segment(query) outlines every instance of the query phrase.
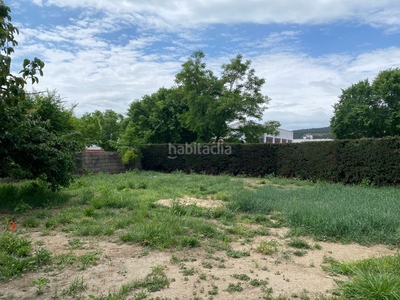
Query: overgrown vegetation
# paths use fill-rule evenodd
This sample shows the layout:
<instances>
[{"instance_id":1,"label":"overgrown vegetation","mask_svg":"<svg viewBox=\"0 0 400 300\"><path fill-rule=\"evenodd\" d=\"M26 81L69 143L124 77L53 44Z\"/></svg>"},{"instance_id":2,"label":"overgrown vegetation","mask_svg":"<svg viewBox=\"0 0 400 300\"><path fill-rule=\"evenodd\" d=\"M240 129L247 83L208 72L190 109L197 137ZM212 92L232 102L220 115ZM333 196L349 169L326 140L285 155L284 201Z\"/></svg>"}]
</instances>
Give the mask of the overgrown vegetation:
<instances>
[{"instance_id":1,"label":"overgrown vegetation","mask_svg":"<svg viewBox=\"0 0 400 300\"><path fill-rule=\"evenodd\" d=\"M8 216L3 224L6 231L11 220L18 226L12 233L2 233L0 243L0 267L2 280L8 280L19 276L24 272L42 268L83 270L99 263L101 254L95 251L87 251L79 256L72 252L86 248L85 236L111 236L116 241L141 245L149 249L185 249L201 247L207 252L198 269L184 265L188 261L174 254L170 260L179 265L182 276L193 278L197 273L201 280L211 278L206 272L226 268L226 260L239 261L253 255L253 251L272 256L277 263L283 259L289 260L291 255L304 256L314 249L320 249L321 245L308 242L304 235L313 236L317 239L344 242L354 241L365 244L382 243L393 246L400 246L398 201L400 192L397 188L375 188L367 186L346 186L339 184L315 183L293 179L289 180L270 176L260 179L243 179L226 176L188 175L178 171L171 174L132 171L124 174L111 175L101 174L78 177L70 187L54 193L34 182L0 184L0 189L1 209ZM54 254L40 247L35 247L21 234L29 229L48 233L61 231L69 235L67 246L68 253ZM346 284L340 285L340 293L356 293L355 288L360 288L366 281L371 282L371 269L363 278L354 266L345 267L331 260L326 261L351 279ZM251 274L239 272L233 278L237 280L222 287L209 289L210 295L226 291L236 293L250 284L270 292L266 282L255 281ZM161 275L126 285L121 292L112 292L122 299L132 291L150 293L147 286L168 286L169 279ZM186 195L205 201L223 200L224 206L211 208L185 204L183 200ZM285 242L280 241L278 236L269 237L269 227L287 226L291 228ZM58 292L67 296L81 294L85 284L78 276L72 287ZM390 275L374 276L384 285L391 286L390 291L396 291L396 286L392 287L398 275L388 267ZM239 241L244 245L256 236L263 237L251 251L232 247L231 242ZM35 283L37 295L50 290L47 280L38 278ZM369 265L384 266L394 263L383 260ZM157 202L161 199L168 200L169 206L162 206ZM267 269L258 262L254 263L256 269ZM391 268L398 268L395 262ZM364 272L361 265L356 267ZM293 247L289 251L283 247Z\"/></svg>"}]
</instances>

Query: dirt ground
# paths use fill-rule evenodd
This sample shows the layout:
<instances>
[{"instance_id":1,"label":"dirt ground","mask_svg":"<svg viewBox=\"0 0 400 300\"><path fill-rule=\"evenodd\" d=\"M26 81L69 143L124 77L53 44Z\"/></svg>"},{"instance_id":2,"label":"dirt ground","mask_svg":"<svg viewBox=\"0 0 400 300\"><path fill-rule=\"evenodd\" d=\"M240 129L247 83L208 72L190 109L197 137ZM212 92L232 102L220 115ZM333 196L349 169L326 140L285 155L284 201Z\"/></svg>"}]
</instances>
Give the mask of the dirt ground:
<instances>
[{"instance_id":1,"label":"dirt ground","mask_svg":"<svg viewBox=\"0 0 400 300\"><path fill-rule=\"evenodd\" d=\"M158 265L164 266L167 277L172 279L170 286L160 291L150 294L149 297L166 297L172 299L261 299L264 294L259 287L253 287L247 282L241 280L242 292L230 292L226 291L230 283L237 284L240 280L233 278L233 274L246 274L252 279L266 280L273 291L274 296L281 296L293 299L305 293L310 297L321 294L330 295L330 291L335 288L335 278L321 269L324 256L331 257L341 261L348 261L383 255L394 255L397 251L381 245L369 247L352 244L342 244L323 242L318 242L322 248L309 250L302 258L291 254L294 249L287 246L287 228L271 228L269 236L253 238L251 242L235 242L230 244L234 250L249 251L251 256L236 258L227 257L226 251L218 251L210 255L204 248L198 248L182 251L152 251L137 245L119 244L114 241L95 238L82 238L83 249L71 250L69 246L70 235L60 232L44 236L39 232L31 231L26 234L34 245L40 245L57 254L73 252L78 255L95 250L100 253L100 259L97 264L81 271L74 267L68 267L60 270L56 269L49 272L28 272L13 281L0 283L0 299L53 299L77 277L83 277L86 287L81 299L88 299L88 295L106 296L111 292L118 290L123 284L144 278L151 272L151 268ZM255 250L261 241L275 239L279 243L278 252L272 255L263 255ZM49 287L39 296L32 282L42 276L50 279ZM185 276L182 271L182 266L171 260L173 254L185 261L185 268L195 270L193 275ZM210 296L209 291L218 286L218 293ZM305 238L312 246L315 241ZM131 293L129 299L135 299Z\"/></svg>"}]
</instances>

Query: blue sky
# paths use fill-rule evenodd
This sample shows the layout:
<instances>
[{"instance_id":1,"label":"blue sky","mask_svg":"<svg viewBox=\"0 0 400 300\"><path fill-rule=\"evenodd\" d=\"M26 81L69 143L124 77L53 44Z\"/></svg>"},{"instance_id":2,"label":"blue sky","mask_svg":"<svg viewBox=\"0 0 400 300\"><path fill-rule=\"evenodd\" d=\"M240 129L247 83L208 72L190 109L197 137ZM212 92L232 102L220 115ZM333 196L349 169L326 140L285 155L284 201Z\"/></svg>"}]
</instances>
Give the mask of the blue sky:
<instances>
[{"instance_id":1,"label":"blue sky","mask_svg":"<svg viewBox=\"0 0 400 300\"><path fill-rule=\"evenodd\" d=\"M44 75L34 89L39 91L56 89L68 105L78 104L74 112L79 116L86 112L110 109L125 114L131 102L156 91L161 87L171 87L174 83L174 77L182 65L195 50L204 50L208 67L218 74L221 66L239 53L251 61L257 75L267 80L262 92L272 98L264 115L264 120L278 120L284 129L295 129L328 126L341 89L366 78L372 80L381 70L400 67L400 1L396 0L240 0L146 0L5 0L5 4L11 7L13 22L19 29L18 46L13 57L13 68L16 73L21 68L23 59L38 57L46 63Z\"/></svg>"}]
</instances>

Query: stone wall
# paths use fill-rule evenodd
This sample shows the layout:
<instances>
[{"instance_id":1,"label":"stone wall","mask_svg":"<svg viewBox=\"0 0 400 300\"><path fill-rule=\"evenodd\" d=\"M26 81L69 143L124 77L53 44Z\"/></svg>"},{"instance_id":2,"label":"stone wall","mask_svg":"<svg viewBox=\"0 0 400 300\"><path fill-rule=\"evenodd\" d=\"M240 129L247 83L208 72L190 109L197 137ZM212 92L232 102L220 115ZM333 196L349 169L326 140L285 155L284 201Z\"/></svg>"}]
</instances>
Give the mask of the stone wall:
<instances>
[{"instance_id":1,"label":"stone wall","mask_svg":"<svg viewBox=\"0 0 400 300\"><path fill-rule=\"evenodd\" d=\"M76 173L83 174L81 173L89 172L96 173L100 172L109 173L120 173L125 172L127 168L122 164L121 159L117 152L81 152L76 155L78 159Z\"/></svg>"}]
</instances>

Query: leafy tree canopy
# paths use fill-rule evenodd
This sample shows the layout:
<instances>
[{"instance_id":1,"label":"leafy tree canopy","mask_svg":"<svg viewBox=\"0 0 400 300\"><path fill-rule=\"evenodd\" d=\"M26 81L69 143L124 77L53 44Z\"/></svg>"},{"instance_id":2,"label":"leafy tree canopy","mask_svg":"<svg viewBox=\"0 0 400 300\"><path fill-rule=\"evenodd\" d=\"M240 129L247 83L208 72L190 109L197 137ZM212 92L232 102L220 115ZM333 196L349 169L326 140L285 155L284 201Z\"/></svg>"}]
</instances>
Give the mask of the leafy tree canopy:
<instances>
[{"instance_id":1,"label":"leafy tree canopy","mask_svg":"<svg viewBox=\"0 0 400 300\"><path fill-rule=\"evenodd\" d=\"M331 131L337 139L378 138L388 136L395 136L400 135L400 68L381 71L371 84L368 80L364 80L352 85L346 89L342 91L342 95L339 98L339 102L334 105L334 115L331 120Z\"/></svg>"},{"instance_id":2,"label":"leafy tree canopy","mask_svg":"<svg viewBox=\"0 0 400 300\"><path fill-rule=\"evenodd\" d=\"M10 9L0 0L0 178L9 176L29 179L40 178L46 181L52 189L57 189L61 186L67 186L71 179L70 172L75 169L73 154L77 151L82 149L82 145L78 142L76 137L77 133L71 132L72 126L72 111L65 108L60 99L53 91L46 94L28 95L23 89L29 79L32 84L38 82L37 75L43 76L44 63L37 58L24 60L22 69L19 76L11 74L11 55L14 51L14 47L19 43L14 39L19 30L11 24Z\"/></svg>"},{"instance_id":3,"label":"leafy tree canopy","mask_svg":"<svg viewBox=\"0 0 400 300\"><path fill-rule=\"evenodd\" d=\"M81 132L86 146L97 145L101 147L107 151L116 151L115 143L117 142L122 131L125 127L124 117L121 115L110 109L103 112L97 110L92 113L85 113L81 118L76 121L76 125L77 129Z\"/></svg>"},{"instance_id":4,"label":"leafy tree canopy","mask_svg":"<svg viewBox=\"0 0 400 300\"><path fill-rule=\"evenodd\" d=\"M275 133L279 123L275 121L269 122L262 125L258 124L253 120L261 120L263 112L270 99L260 92L265 80L256 76L249 60L244 61L242 56L238 55L227 64L222 66L222 73L220 77L215 76L212 71L208 70L204 61L205 56L202 51L197 51L182 65L182 69L176 76L175 80L177 85L168 89L162 88L152 95L146 95L139 101L132 102L129 109L127 119L129 123L119 142L120 147L136 146L146 143L176 143L207 142L227 137L229 141L238 140L244 133L250 142L258 141L259 136L266 132ZM233 128L229 125L234 121L240 121L241 126Z\"/></svg>"}]
</instances>

